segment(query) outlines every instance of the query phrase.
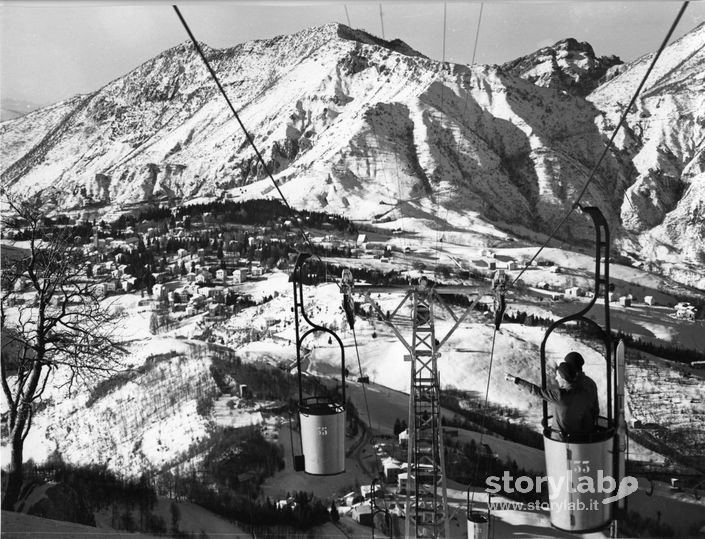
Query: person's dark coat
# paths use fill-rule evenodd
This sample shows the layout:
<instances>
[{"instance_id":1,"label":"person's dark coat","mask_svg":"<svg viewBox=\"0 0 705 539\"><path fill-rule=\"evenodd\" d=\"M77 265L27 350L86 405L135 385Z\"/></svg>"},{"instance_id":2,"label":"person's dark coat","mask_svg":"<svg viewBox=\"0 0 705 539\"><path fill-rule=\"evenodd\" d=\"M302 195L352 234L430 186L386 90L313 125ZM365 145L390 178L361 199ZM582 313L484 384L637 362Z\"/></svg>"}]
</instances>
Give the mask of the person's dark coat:
<instances>
[{"instance_id":1,"label":"person's dark coat","mask_svg":"<svg viewBox=\"0 0 705 539\"><path fill-rule=\"evenodd\" d=\"M570 438L588 434L593 432L595 423L593 418L594 400L590 390L576 382L571 383L567 389L544 389L534 384L517 377L514 382L521 387L525 388L535 395L553 404L553 419L554 427L564 437Z\"/></svg>"},{"instance_id":2,"label":"person's dark coat","mask_svg":"<svg viewBox=\"0 0 705 539\"><path fill-rule=\"evenodd\" d=\"M576 385L584 387L590 394L593 400L593 404L591 408L591 414L593 419L593 423L596 425L599 417L599 400L597 387L595 381L583 372L579 370L575 383Z\"/></svg>"}]
</instances>

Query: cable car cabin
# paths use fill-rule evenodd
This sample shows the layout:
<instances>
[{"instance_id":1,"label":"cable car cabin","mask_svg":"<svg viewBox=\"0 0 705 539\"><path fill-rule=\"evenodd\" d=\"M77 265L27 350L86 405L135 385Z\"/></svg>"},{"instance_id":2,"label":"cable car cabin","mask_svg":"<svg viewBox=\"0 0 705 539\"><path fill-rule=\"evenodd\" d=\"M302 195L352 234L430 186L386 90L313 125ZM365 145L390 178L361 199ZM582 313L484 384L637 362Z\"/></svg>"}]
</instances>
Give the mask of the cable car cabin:
<instances>
[{"instance_id":1,"label":"cable car cabin","mask_svg":"<svg viewBox=\"0 0 705 539\"><path fill-rule=\"evenodd\" d=\"M551 525L562 530L581 533L602 529L612 521L612 503L602 503L605 498L613 495L612 486L615 475L613 458L615 443L615 428L601 428L586 439L579 441L564 440L556 430L548 428L544 430L544 446L549 495Z\"/></svg>"},{"instance_id":2,"label":"cable car cabin","mask_svg":"<svg viewBox=\"0 0 705 539\"><path fill-rule=\"evenodd\" d=\"M553 416L548 414L548 403L543 401L543 434L550 507L550 519L553 527L573 533L585 533L599 530L610 524L613 518L615 502L605 500L615 494L621 470L619 437L617 433L617 420L623 412L617 394L617 366L614 358L609 318L609 302L607 296L609 292L609 233L603 216L597 208L582 208L592 217L596 231L595 295L586 307L579 312L556 321L547 330L540 348L541 358L542 387L546 389L546 343L553 330L567 322L578 321L591 326L604 343L605 372L606 387L597 387L598 394L606 395L606 417L600 417L592 432L576 435L565 435L549 423ZM602 289L604 296L604 313L605 329L585 316L594 304ZM601 277L601 263L605 268Z\"/></svg>"},{"instance_id":3,"label":"cable car cabin","mask_svg":"<svg viewBox=\"0 0 705 539\"><path fill-rule=\"evenodd\" d=\"M467 522L467 539L490 539L490 522L489 509L487 513L473 512L468 515Z\"/></svg>"},{"instance_id":4,"label":"cable car cabin","mask_svg":"<svg viewBox=\"0 0 705 539\"><path fill-rule=\"evenodd\" d=\"M290 280L293 282L298 384L299 395L298 412L300 427L300 436L302 455L294 455L294 471L303 471L312 475L335 475L345 472L345 363L343 343L336 333L329 329L313 322L308 316L304 308L303 283L312 276L306 261L311 254L299 254ZM337 342L340 348L341 366L341 380L342 396L317 395L304 397L303 390L302 355L303 341L310 335L317 332L326 333ZM310 327L304 332L301 326L304 322Z\"/></svg>"},{"instance_id":5,"label":"cable car cabin","mask_svg":"<svg viewBox=\"0 0 705 539\"><path fill-rule=\"evenodd\" d=\"M467 496L467 507L466 511L467 517L467 539L491 539L494 535L491 525L491 515L490 511L491 499L491 494L487 498L487 510L483 511L474 507L474 492L471 500L470 489L468 487Z\"/></svg>"},{"instance_id":6,"label":"cable car cabin","mask_svg":"<svg viewBox=\"0 0 705 539\"><path fill-rule=\"evenodd\" d=\"M303 400L299 405L299 415L301 431L301 442L304 459L304 472L313 475L335 475L345 471L345 408L343 404L324 397L312 397Z\"/></svg>"}]
</instances>

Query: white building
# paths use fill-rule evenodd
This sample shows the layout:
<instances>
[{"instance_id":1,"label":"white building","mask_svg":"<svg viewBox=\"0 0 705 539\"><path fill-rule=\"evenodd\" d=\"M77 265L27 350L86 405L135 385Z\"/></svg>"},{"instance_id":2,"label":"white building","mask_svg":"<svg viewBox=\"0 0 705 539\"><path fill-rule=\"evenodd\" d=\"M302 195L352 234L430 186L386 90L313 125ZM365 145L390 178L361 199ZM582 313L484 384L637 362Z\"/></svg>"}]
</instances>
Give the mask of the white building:
<instances>
[{"instance_id":1,"label":"white building","mask_svg":"<svg viewBox=\"0 0 705 539\"><path fill-rule=\"evenodd\" d=\"M405 492L409 489L414 489L415 485L414 476L407 472L399 473L397 484L399 492ZM419 469L421 484L431 484L433 477L433 465L429 464L420 464Z\"/></svg>"},{"instance_id":2,"label":"white building","mask_svg":"<svg viewBox=\"0 0 705 539\"><path fill-rule=\"evenodd\" d=\"M398 479L398 476L405 467L401 462L391 457L389 457L382 460L383 470L384 476L386 481L390 483L396 483Z\"/></svg>"},{"instance_id":3,"label":"white building","mask_svg":"<svg viewBox=\"0 0 705 539\"><path fill-rule=\"evenodd\" d=\"M212 280L212 274L207 270L203 269L196 275L195 279L195 283L210 283Z\"/></svg>"},{"instance_id":4,"label":"white building","mask_svg":"<svg viewBox=\"0 0 705 539\"><path fill-rule=\"evenodd\" d=\"M351 512L351 517L357 522L362 525L366 525L371 526L373 521L372 508L370 502L363 502L353 506Z\"/></svg>"},{"instance_id":5,"label":"white building","mask_svg":"<svg viewBox=\"0 0 705 539\"><path fill-rule=\"evenodd\" d=\"M353 505L354 505L354 501L356 498L359 499L359 495L356 492L352 491L342 496L341 501L342 504L349 507Z\"/></svg>"},{"instance_id":6,"label":"white building","mask_svg":"<svg viewBox=\"0 0 705 539\"><path fill-rule=\"evenodd\" d=\"M572 288L567 288L564 293L565 297L569 297L573 298L582 296L583 294L583 290L579 287L570 287Z\"/></svg>"},{"instance_id":7,"label":"white building","mask_svg":"<svg viewBox=\"0 0 705 539\"><path fill-rule=\"evenodd\" d=\"M398 434L398 440L399 444L404 444L404 445L408 443L409 437L408 429L406 429Z\"/></svg>"},{"instance_id":8,"label":"white building","mask_svg":"<svg viewBox=\"0 0 705 539\"><path fill-rule=\"evenodd\" d=\"M360 485L360 491L361 495L366 499L370 499L372 496L372 484L366 485ZM380 484L375 484L375 496L379 496L382 492L382 488Z\"/></svg>"},{"instance_id":9,"label":"white building","mask_svg":"<svg viewBox=\"0 0 705 539\"><path fill-rule=\"evenodd\" d=\"M238 268L233 271L233 282L236 283L241 283L246 281L247 279L247 270L243 268Z\"/></svg>"},{"instance_id":10,"label":"white building","mask_svg":"<svg viewBox=\"0 0 705 539\"><path fill-rule=\"evenodd\" d=\"M164 297L166 293L166 288L163 284L157 283L158 284L154 284L152 288L154 296L159 299Z\"/></svg>"}]
</instances>

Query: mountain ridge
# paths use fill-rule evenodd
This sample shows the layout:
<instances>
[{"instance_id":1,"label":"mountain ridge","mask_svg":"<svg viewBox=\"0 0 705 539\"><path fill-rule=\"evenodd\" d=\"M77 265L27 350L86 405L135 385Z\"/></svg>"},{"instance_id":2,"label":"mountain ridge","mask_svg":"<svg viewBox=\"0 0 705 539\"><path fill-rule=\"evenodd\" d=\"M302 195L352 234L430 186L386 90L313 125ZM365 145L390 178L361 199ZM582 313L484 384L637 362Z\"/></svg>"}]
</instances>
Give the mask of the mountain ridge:
<instances>
[{"instance_id":1,"label":"mountain ridge","mask_svg":"<svg viewBox=\"0 0 705 539\"><path fill-rule=\"evenodd\" d=\"M509 230L516 225L544 233L569 209L602 151L621 103L648 57L620 67L613 56L596 59L589 44L567 39L557 42L551 54L545 48L503 66L469 66L433 61L399 40L386 41L333 22L289 35L244 43L225 49L203 49L285 196L295 205L374 220L378 204L401 200L391 218L414 216L421 227L470 226L479 218ZM0 137L9 142L2 151L2 182L21 191L53 187L52 204L65 208L109 208L133 202L181 203L194 198L272 196L273 187L191 44L185 42L168 49L90 95L64 102L74 121L61 132L62 120L55 112L40 127L42 111L0 125ZM638 162L654 149L635 152L637 121L630 121L603 163L587 193L586 202L601 206L625 249L657 258L650 229L673 244L667 255L675 260L681 252L694 259L705 249L697 220L683 218L685 210L669 215L682 201L700 208L703 194L666 185L653 186L668 203L644 204L635 198L635 182L645 182ZM671 45L665 52L660 79L666 87L650 86L647 91L677 90L697 105L701 78L683 88L685 75L700 63L697 44L703 42L702 25ZM680 146L671 169L675 184L695 184L702 173L697 150ZM527 76L537 58L545 57L552 67L560 54L584 70L566 75ZM571 217L561 232L562 239L589 238L589 225L580 217ZM702 130L695 112L687 135L695 139ZM602 78L608 79L584 98L582 94ZM57 133L50 141L36 136L41 131ZM689 241L685 246L672 234L675 229ZM438 218L438 209L445 209L445 226ZM560 82L575 82L570 93Z\"/></svg>"}]
</instances>

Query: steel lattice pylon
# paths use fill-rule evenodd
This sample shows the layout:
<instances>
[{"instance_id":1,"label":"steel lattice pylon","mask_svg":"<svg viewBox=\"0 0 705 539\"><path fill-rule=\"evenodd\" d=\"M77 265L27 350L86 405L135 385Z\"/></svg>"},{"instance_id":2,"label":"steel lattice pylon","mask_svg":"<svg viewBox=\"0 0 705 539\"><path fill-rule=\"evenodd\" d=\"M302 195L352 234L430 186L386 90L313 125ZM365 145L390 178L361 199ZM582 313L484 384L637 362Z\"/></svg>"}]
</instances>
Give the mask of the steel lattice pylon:
<instances>
[{"instance_id":1,"label":"steel lattice pylon","mask_svg":"<svg viewBox=\"0 0 705 539\"><path fill-rule=\"evenodd\" d=\"M439 349L466 318L476 303L478 287L433 287L423 278L418 286L407 287L347 286L343 292L347 295L360 292L410 353L404 358L411 363L409 406L409 443L407 451L407 481L405 511L405 538L431 537L435 538L450 537L450 521L448 512L443 441L441 422L440 387L437 360L440 356ZM371 293L398 293L405 291L405 296L389 317L371 297ZM393 321L407 300L411 305L412 334L410 343L400 332ZM436 335L434 309L441 307L450 314L454 324L439 342ZM457 316L442 299L442 294L473 295L461 316Z\"/></svg>"},{"instance_id":2,"label":"steel lattice pylon","mask_svg":"<svg viewBox=\"0 0 705 539\"><path fill-rule=\"evenodd\" d=\"M405 537L440 537L442 528L448 538L447 497L443 456L443 440L441 428L439 385L437 363L438 356L434 325L432 291L416 289L413 294L411 355L409 417L408 475L407 488L414 496L407 495L406 504ZM440 499L438 493L439 486L441 491Z\"/></svg>"}]
</instances>

